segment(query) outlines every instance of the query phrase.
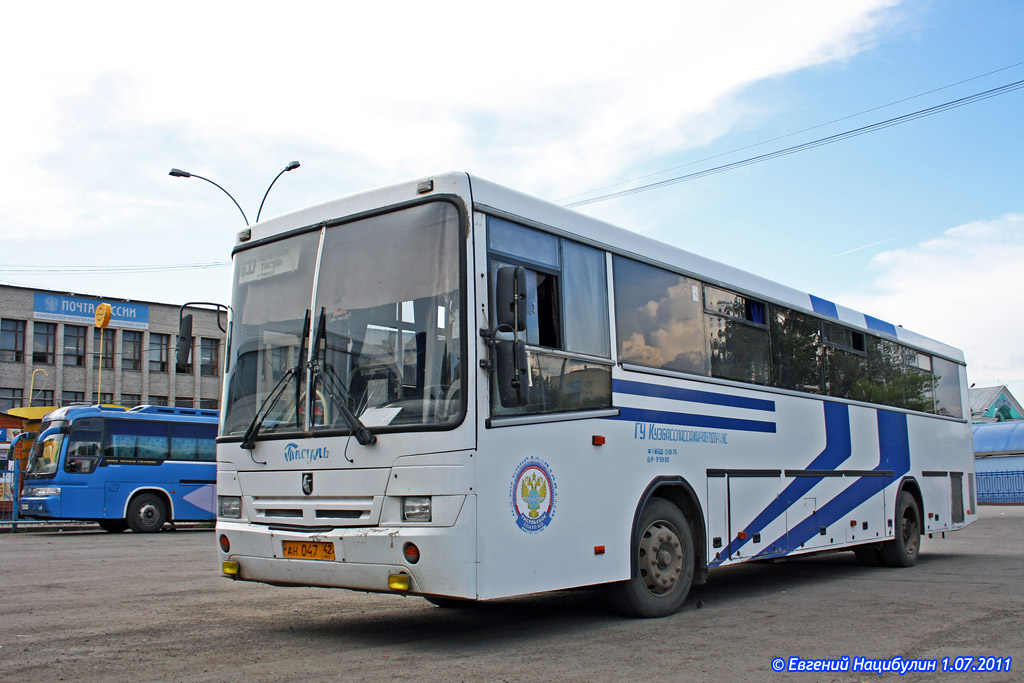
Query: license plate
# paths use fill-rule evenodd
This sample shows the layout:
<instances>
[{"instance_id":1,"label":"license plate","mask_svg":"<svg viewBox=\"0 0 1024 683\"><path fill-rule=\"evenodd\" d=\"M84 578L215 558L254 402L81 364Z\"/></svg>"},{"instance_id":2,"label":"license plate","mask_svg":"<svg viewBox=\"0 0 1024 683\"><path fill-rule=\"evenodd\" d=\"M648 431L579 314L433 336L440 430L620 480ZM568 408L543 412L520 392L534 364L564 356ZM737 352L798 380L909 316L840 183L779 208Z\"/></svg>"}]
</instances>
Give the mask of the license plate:
<instances>
[{"instance_id":1,"label":"license plate","mask_svg":"<svg viewBox=\"0 0 1024 683\"><path fill-rule=\"evenodd\" d=\"M313 542L291 541L283 541L283 553L285 558L297 559L318 560L334 561L336 559L334 544L330 542Z\"/></svg>"}]
</instances>

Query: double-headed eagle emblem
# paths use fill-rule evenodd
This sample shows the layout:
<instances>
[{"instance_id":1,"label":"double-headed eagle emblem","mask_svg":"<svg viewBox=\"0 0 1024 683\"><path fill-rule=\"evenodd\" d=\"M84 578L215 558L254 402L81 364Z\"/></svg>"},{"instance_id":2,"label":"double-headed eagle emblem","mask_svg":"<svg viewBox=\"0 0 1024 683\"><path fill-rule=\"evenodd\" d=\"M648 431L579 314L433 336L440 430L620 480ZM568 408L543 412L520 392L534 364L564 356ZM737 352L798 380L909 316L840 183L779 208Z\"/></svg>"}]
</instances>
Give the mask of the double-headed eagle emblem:
<instances>
[{"instance_id":1,"label":"double-headed eagle emblem","mask_svg":"<svg viewBox=\"0 0 1024 683\"><path fill-rule=\"evenodd\" d=\"M542 502L547 495L547 491L546 480L534 473L522 479L521 495L522 499L526 502L529 509L528 516L535 519L540 515L539 510Z\"/></svg>"}]
</instances>

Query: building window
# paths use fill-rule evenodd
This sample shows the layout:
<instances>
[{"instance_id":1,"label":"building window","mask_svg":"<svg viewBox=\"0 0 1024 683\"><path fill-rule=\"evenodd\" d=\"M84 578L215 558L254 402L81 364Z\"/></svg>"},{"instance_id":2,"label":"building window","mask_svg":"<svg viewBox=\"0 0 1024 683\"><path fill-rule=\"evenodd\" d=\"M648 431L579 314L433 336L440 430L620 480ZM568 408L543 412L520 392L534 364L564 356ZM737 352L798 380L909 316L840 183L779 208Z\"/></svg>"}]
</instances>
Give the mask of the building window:
<instances>
[{"instance_id":1,"label":"building window","mask_svg":"<svg viewBox=\"0 0 1024 683\"><path fill-rule=\"evenodd\" d=\"M14 408L21 408L23 403L23 393L22 389L8 388L0 388L0 412L6 412Z\"/></svg>"},{"instance_id":2,"label":"building window","mask_svg":"<svg viewBox=\"0 0 1024 683\"><path fill-rule=\"evenodd\" d=\"M122 393L120 403L122 405L129 408L141 405L141 394L128 394Z\"/></svg>"},{"instance_id":3,"label":"building window","mask_svg":"<svg viewBox=\"0 0 1024 683\"><path fill-rule=\"evenodd\" d=\"M26 327L25 321L3 319L0 323L0 361L9 362L24 362L25 331Z\"/></svg>"},{"instance_id":4,"label":"building window","mask_svg":"<svg viewBox=\"0 0 1024 683\"><path fill-rule=\"evenodd\" d=\"M115 330L95 328L93 338L93 368L97 370L100 366L100 355L102 351L103 369L114 368L114 356ZM101 346L101 332L102 334L102 349Z\"/></svg>"},{"instance_id":5,"label":"building window","mask_svg":"<svg viewBox=\"0 0 1024 683\"><path fill-rule=\"evenodd\" d=\"M36 389L33 392L31 403L31 407L37 407L50 406L54 405L54 394L53 390L44 390Z\"/></svg>"},{"instance_id":6,"label":"building window","mask_svg":"<svg viewBox=\"0 0 1024 683\"><path fill-rule=\"evenodd\" d=\"M150 372L168 372L169 352L170 337L168 334L154 333L150 333L149 362L149 368Z\"/></svg>"},{"instance_id":7,"label":"building window","mask_svg":"<svg viewBox=\"0 0 1024 683\"><path fill-rule=\"evenodd\" d=\"M218 410L218 399L200 399L200 408L205 409Z\"/></svg>"},{"instance_id":8,"label":"building window","mask_svg":"<svg viewBox=\"0 0 1024 683\"><path fill-rule=\"evenodd\" d=\"M64 329L63 365L68 366L81 367L85 367L86 350L87 328L83 326L71 325L65 324Z\"/></svg>"},{"instance_id":9,"label":"building window","mask_svg":"<svg viewBox=\"0 0 1024 683\"><path fill-rule=\"evenodd\" d=\"M51 365L55 364L57 332L57 325L53 323L35 322L33 328L34 332L33 355L32 360L33 364L38 364Z\"/></svg>"},{"instance_id":10,"label":"building window","mask_svg":"<svg viewBox=\"0 0 1024 683\"><path fill-rule=\"evenodd\" d=\"M193 399L188 397L180 397L175 399L175 407L184 408L193 408Z\"/></svg>"},{"instance_id":11,"label":"building window","mask_svg":"<svg viewBox=\"0 0 1024 683\"><path fill-rule=\"evenodd\" d=\"M187 362L184 364L179 364L175 361L175 372L181 374L193 374L193 365L194 347L188 351ZM176 338L175 354L177 354L177 344L181 342Z\"/></svg>"},{"instance_id":12,"label":"building window","mask_svg":"<svg viewBox=\"0 0 1024 683\"><path fill-rule=\"evenodd\" d=\"M200 359L200 374L204 376L217 376L219 369L218 365L219 351L219 339L201 338Z\"/></svg>"},{"instance_id":13,"label":"building window","mask_svg":"<svg viewBox=\"0 0 1024 683\"><path fill-rule=\"evenodd\" d=\"M85 396L84 392L74 391L63 391L62 393L61 404L65 406L77 403L85 403Z\"/></svg>"},{"instance_id":14,"label":"building window","mask_svg":"<svg viewBox=\"0 0 1024 683\"><path fill-rule=\"evenodd\" d=\"M150 394L148 404L156 406L168 406L168 396L162 396L154 395Z\"/></svg>"},{"instance_id":15,"label":"building window","mask_svg":"<svg viewBox=\"0 0 1024 683\"><path fill-rule=\"evenodd\" d=\"M100 394L98 398L96 392L92 392L92 398L94 399L93 403L108 404L113 404L113 392L104 392Z\"/></svg>"},{"instance_id":16,"label":"building window","mask_svg":"<svg viewBox=\"0 0 1024 683\"><path fill-rule=\"evenodd\" d=\"M134 331L122 331L122 370L142 371L142 332Z\"/></svg>"}]
</instances>

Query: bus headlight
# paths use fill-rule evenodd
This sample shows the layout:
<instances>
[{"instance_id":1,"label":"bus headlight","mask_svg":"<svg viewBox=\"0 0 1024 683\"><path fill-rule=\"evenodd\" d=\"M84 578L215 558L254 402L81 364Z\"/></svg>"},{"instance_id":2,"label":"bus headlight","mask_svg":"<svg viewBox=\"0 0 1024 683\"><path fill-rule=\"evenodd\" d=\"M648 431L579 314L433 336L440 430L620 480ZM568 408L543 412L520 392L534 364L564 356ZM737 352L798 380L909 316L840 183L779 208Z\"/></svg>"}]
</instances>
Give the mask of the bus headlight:
<instances>
[{"instance_id":1,"label":"bus headlight","mask_svg":"<svg viewBox=\"0 0 1024 683\"><path fill-rule=\"evenodd\" d=\"M39 487L34 489L28 489L23 492L26 497L33 496L57 496L61 495L62 487Z\"/></svg>"},{"instance_id":2,"label":"bus headlight","mask_svg":"<svg viewBox=\"0 0 1024 683\"><path fill-rule=\"evenodd\" d=\"M241 497L235 496L218 496L218 517L233 519L241 519Z\"/></svg>"},{"instance_id":3,"label":"bus headlight","mask_svg":"<svg viewBox=\"0 0 1024 683\"><path fill-rule=\"evenodd\" d=\"M431 522L431 497L417 496L415 497L403 497L402 502L402 520L406 522Z\"/></svg>"}]
</instances>

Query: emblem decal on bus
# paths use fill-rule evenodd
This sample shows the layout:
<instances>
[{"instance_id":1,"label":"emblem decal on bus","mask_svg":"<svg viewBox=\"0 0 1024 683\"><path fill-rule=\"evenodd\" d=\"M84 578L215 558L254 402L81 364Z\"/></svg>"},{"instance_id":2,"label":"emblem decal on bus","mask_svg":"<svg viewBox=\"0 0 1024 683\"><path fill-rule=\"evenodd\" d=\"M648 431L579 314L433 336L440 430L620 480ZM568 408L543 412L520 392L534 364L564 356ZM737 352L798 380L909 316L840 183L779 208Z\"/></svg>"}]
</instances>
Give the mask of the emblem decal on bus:
<instances>
[{"instance_id":1,"label":"emblem decal on bus","mask_svg":"<svg viewBox=\"0 0 1024 683\"><path fill-rule=\"evenodd\" d=\"M525 532L533 534L543 531L553 519L557 495L557 487L549 463L536 458L526 458L518 465L512 481L510 492L512 512L515 518L517 526Z\"/></svg>"},{"instance_id":2,"label":"emblem decal on bus","mask_svg":"<svg viewBox=\"0 0 1024 683\"><path fill-rule=\"evenodd\" d=\"M286 462L300 461L310 463L319 460L325 460L329 458L329 451L327 447L309 448L300 448L296 443L287 443L284 449L284 458Z\"/></svg>"},{"instance_id":3,"label":"emblem decal on bus","mask_svg":"<svg viewBox=\"0 0 1024 683\"><path fill-rule=\"evenodd\" d=\"M313 491L313 472L304 472L302 475L301 484L304 495L311 495Z\"/></svg>"}]
</instances>

